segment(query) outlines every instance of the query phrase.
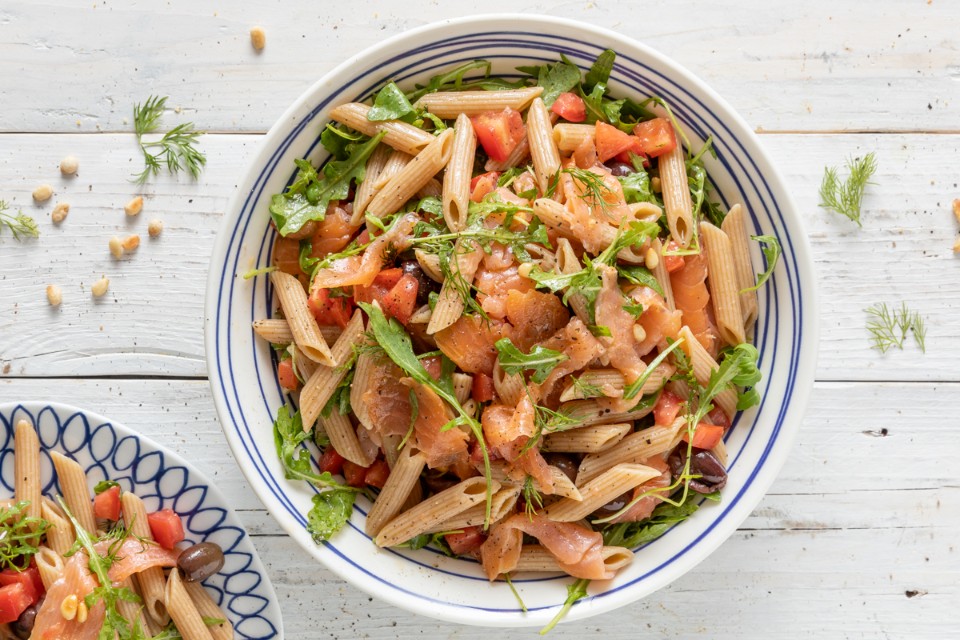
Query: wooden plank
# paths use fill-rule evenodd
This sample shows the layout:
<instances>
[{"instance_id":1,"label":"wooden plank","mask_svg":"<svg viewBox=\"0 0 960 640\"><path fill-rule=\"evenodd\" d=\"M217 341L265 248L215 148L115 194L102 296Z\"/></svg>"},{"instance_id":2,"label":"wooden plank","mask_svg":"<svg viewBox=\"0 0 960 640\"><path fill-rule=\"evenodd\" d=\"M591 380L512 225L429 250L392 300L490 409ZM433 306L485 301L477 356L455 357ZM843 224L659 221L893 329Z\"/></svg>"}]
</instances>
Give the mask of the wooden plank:
<instances>
[{"instance_id":1,"label":"wooden plank","mask_svg":"<svg viewBox=\"0 0 960 640\"><path fill-rule=\"evenodd\" d=\"M200 182L163 178L145 188L144 212L136 219L127 219L121 208L139 189L127 179L140 167L131 135L0 135L0 184L5 185L2 196L40 220L41 239L17 244L5 232L0 243L0 376L164 375L205 376L202 329L203 299L212 242L237 176L256 149L259 136L210 134L201 143L210 160ZM960 196L951 164L937 159L960 155L959 135L769 135L762 138L796 200L813 246L821 313L820 379L911 380L959 380L955 354L960 353L960 332L956 331L956 300L960 292L957 260L950 250L958 228L949 207L953 196ZM863 228L817 207L822 167L867 150L877 150L881 168L864 202ZM869 348L864 308L881 301L894 305L904 300L926 317L928 354L923 355L909 340L905 350L881 355ZM135 255L114 262L106 247L110 236L138 232L144 241ZM68 153L81 159L80 176L61 180L55 166ZM52 183L58 193L43 207L34 206L29 196L33 188L42 182ZM103 274L111 278L110 293L99 303L91 299L88 285ZM71 202L71 214L59 228L51 224L48 213L59 199ZM43 290L51 281L63 287L64 303L58 311L48 307ZM146 222L155 216L166 223L162 238L151 240L146 237Z\"/></svg>"},{"instance_id":2,"label":"wooden plank","mask_svg":"<svg viewBox=\"0 0 960 640\"><path fill-rule=\"evenodd\" d=\"M231 3L228 11L212 0L178 1L146 6L122 3L17 0L3 3L0 37L0 78L17 79L0 86L0 103L4 104L3 131L128 131L133 104L152 94L169 95L171 107L182 106L183 117L211 130L264 132L311 83L345 59L396 34L433 21L465 15L473 11L456 3L433 3L417 11L404 4L364 0L351 4L349 15L333 16L324 11L267 10L252 0ZM859 3L816 2L787 4L774 10L760 0L740 3L734 8L718 3L610 1L565 4L563 17L603 26L632 37L677 60L727 98L752 125L763 130L959 130L950 106L960 101L960 51L953 45L960 4L942 1L915 4L907 12L900 0ZM542 0L491 0L482 7L489 13L552 13L553 5ZM249 28L261 23L267 35L267 48L257 56L249 43Z\"/></svg>"}]
</instances>

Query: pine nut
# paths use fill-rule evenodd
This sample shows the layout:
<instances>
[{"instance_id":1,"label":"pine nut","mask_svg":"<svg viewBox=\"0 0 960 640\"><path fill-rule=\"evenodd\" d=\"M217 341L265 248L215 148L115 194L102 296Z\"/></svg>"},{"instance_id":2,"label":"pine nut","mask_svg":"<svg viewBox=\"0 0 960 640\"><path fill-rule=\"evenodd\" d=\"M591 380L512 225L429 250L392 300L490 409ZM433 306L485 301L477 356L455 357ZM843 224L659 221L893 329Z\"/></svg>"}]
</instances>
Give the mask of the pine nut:
<instances>
[{"instance_id":1,"label":"pine nut","mask_svg":"<svg viewBox=\"0 0 960 640\"><path fill-rule=\"evenodd\" d=\"M76 617L79 603L78 597L74 594L70 594L64 598L61 604L60 609L62 617L67 620L72 620Z\"/></svg>"},{"instance_id":2,"label":"pine nut","mask_svg":"<svg viewBox=\"0 0 960 640\"><path fill-rule=\"evenodd\" d=\"M155 238L160 236L162 232L163 228L163 222L158 219L154 219L149 222L148 229L148 233L150 237Z\"/></svg>"},{"instance_id":3,"label":"pine nut","mask_svg":"<svg viewBox=\"0 0 960 640\"><path fill-rule=\"evenodd\" d=\"M659 256L657 252L653 247L649 247L645 253L645 263L648 269L652 270L656 269L659 264Z\"/></svg>"},{"instance_id":4,"label":"pine nut","mask_svg":"<svg viewBox=\"0 0 960 640\"><path fill-rule=\"evenodd\" d=\"M67 216L71 206L65 202L61 202L56 204L51 214L52 221L56 224L60 224Z\"/></svg>"},{"instance_id":5,"label":"pine nut","mask_svg":"<svg viewBox=\"0 0 960 640\"><path fill-rule=\"evenodd\" d=\"M53 195L53 188L48 184L44 184L35 188L32 194L33 199L37 202L45 202Z\"/></svg>"},{"instance_id":6,"label":"pine nut","mask_svg":"<svg viewBox=\"0 0 960 640\"><path fill-rule=\"evenodd\" d=\"M78 623L83 623L87 621L88 615L88 609L84 601L80 600L78 604L76 618Z\"/></svg>"},{"instance_id":7,"label":"pine nut","mask_svg":"<svg viewBox=\"0 0 960 640\"><path fill-rule=\"evenodd\" d=\"M140 236L135 234L130 236L123 240L122 245L123 250L132 251L138 248L140 243Z\"/></svg>"},{"instance_id":8,"label":"pine nut","mask_svg":"<svg viewBox=\"0 0 960 640\"><path fill-rule=\"evenodd\" d=\"M59 286L53 285L48 285L46 288L46 294L48 301L51 306L59 306L62 301L62 292Z\"/></svg>"},{"instance_id":9,"label":"pine nut","mask_svg":"<svg viewBox=\"0 0 960 640\"><path fill-rule=\"evenodd\" d=\"M124 253L124 248L123 243L118 237L114 236L110 240L108 244L111 255L116 259L121 259Z\"/></svg>"},{"instance_id":10,"label":"pine nut","mask_svg":"<svg viewBox=\"0 0 960 640\"><path fill-rule=\"evenodd\" d=\"M531 263L521 263L519 266L517 271L520 276L525 278L529 278L529 275L534 265Z\"/></svg>"},{"instance_id":11,"label":"pine nut","mask_svg":"<svg viewBox=\"0 0 960 640\"><path fill-rule=\"evenodd\" d=\"M639 343L644 341L646 337L646 332L642 325L638 323L633 326L633 331L635 340Z\"/></svg>"},{"instance_id":12,"label":"pine nut","mask_svg":"<svg viewBox=\"0 0 960 640\"><path fill-rule=\"evenodd\" d=\"M94 297L100 297L104 295L107 291L109 286L109 279L104 277L94 283L91 287L91 292Z\"/></svg>"},{"instance_id":13,"label":"pine nut","mask_svg":"<svg viewBox=\"0 0 960 640\"><path fill-rule=\"evenodd\" d=\"M134 216L138 215L141 211L143 206L143 199L140 195L131 200L126 204L124 208L125 212L128 216Z\"/></svg>"},{"instance_id":14,"label":"pine nut","mask_svg":"<svg viewBox=\"0 0 960 640\"><path fill-rule=\"evenodd\" d=\"M255 26L250 31L251 44L256 51L262 51L265 46L265 42L266 38L264 29L259 26Z\"/></svg>"},{"instance_id":15,"label":"pine nut","mask_svg":"<svg viewBox=\"0 0 960 640\"><path fill-rule=\"evenodd\" d=\"M67 156L61 160L60 167L61 174L65 176L71 176L76 174L79 166L78 159L73 156Z\"/></svg>"},{"instance_id":16,"label":"pine nut","mask_svg":"<svg viewBox=\"0 0 960 640\"><path fill-rule=\"evenodd\" d=\"M660 178L655 176L656 177L651 178L651 188L653 192L660 193L661 191L661 182Z\"/></svg>"}]
</instances>

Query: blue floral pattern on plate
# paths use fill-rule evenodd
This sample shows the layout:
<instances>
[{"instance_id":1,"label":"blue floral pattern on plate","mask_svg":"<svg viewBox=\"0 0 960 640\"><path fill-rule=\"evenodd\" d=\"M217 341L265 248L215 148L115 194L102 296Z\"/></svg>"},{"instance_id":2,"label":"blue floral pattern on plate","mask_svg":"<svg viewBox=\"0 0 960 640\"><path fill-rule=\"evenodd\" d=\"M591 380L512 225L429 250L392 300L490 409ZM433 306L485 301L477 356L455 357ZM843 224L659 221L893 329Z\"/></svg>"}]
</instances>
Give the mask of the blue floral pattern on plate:
<instances>
[{"instance_id":1,"label":"blue floral pattern on plate","mask_svg":"<svg viewBox=\"0 0 960 640\"><path fill-rule=\"evenodd\" d=\"M29 419L36 427L41 444L41 480L43 493L51 497L59 492L49 452L58 451L75 459L86 470L89 487L104 479L117 481L123 490L132 491L143 499L149 511L170 507L182 517L187 541L191 544L204 541L216 542L224 551L225 563L221 572L204 582L205 587L228 615L238 637L252 640L282 637L282 621L275 593L250 539L220 492L197 470L178 456L145 437L95 414L62 403L0 404L0 483L7 494L12 495L14 478L13 426L19 419Z\"/></svg>"}]
</instances>

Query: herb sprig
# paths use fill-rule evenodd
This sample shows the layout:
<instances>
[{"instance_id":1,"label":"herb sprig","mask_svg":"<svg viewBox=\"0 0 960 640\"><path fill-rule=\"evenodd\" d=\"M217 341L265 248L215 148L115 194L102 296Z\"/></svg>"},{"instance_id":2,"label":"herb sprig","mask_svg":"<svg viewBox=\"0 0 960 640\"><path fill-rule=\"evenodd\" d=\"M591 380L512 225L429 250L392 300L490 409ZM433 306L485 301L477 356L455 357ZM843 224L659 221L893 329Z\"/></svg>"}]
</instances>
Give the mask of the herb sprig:
<instances>
[{"instance_id":1,"label":"herb sprig","mask_svg":"<svg viewBox=\"0 0 960 640\"><path fill-rule=\"evenodd\" d=\"M196 148L195 144L204 132L195 129L194 123L183 123L166 132L159 140L145 141L143 136L156 132L159 127L159 120L165 108L168 97L150 96L145 102L134 106L134 126L139 146L144 157L145 167L135 180L140 184L159 174L164 165L170 174L175 174L184 169L196 180L207 162L205 155ZM155 154L151 149L159 149Z\"/></svg>"},{"instance_id":2,"label":"herb sprig","mask_svg":"<svg viewBox=\"0 0 960 640\"><path fill-rule=\"evenodd\" d=\"M20 241L25 237L31 237L35 238L39 236L39 230L36 222L33 218L19 210L16 215L8 211L9 207L7 202L0 200L0 231L5 227L9 228L15 240Z\"/></svg>"},{"instance_id":3,"label":"herb sprig","mask_svg":"<svg viewBox=\"0 0 960 640\"><path fill-rule=\"evenodd\" d=\"M820 206L840 214L855 222L862 228L861 213L862 201L866 188L877 169L877 163L875 153L871 152L860 158L851 158L847 160L845 165L848 172L846 180L841 182L836 167L826 167L820 188Z\"/></svg>"},{"instance_id":4,"label":"herb sprig","mask_svg":"<svg viewBox=\"0 0 960 640\"><path fill-rule=\"evenodd\" d=\"M18 572L26 569L29 565L32 557L38 550L36 544L39 538L50 526L48 522L41 518L25 516L25 511L30 505L30 501L20 501L9 506L0 508L0 569L11 569Z\"/></svg>"},{"instance_id":5,"label":"herb sprig","mask_svg":"<svg viewBox=\"0 0 960 640\"><path fill-rule=\"evenodd\" d=\"M921 351L925 354L925 346L926 328L924 319L918 312L910 310L904 301L898 309L890 309L886 303L878 303L865 310L869 317L866 326L871 338L871 346L883 353L892 348L896 347L902 350L908 332L912 333L915 340Z\"/></svg>"},{"instance_id":6,"label":"herb sprig","mask_svg":"<svg viewBox=\"0 0 960 640\"><path fill-rule=\"evenodd\" d=\"M531 378L533 382L539 384L544 382L552 370L559 364L569 358L567 354L538 345L533 346L527 354L523 353L509 338L502 338L494 344L499 354L499 364L508 375L520 374L524 371L529 370L533 371Z\"/></svg>"}]
</instances>

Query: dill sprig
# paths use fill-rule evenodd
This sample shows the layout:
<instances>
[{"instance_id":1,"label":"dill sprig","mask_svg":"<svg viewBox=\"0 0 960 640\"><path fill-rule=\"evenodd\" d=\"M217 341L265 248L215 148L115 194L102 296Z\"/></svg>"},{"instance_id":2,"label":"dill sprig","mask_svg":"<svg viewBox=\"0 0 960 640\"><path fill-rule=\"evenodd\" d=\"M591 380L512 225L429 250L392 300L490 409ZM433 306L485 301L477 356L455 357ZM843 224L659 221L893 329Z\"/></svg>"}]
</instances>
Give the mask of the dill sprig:
<instances>
[{"instance_id":1,"label":"dill sprig","mask_svg":"<svg viewBox=\"0 0 960 640\"><path fill-rule=\"evenodd\" d=\"M526 475L522 489L525 512L529 519L532 520L537 511L543 507L543 499L541 494L536 487L532 476Z\"/></svg>"},{"instance_id":2,"label":"dill sprig","mask_svg":"<svg viewBox=\"0 0 960 640\"><path fill-rule=\"evenodd\" d=\"M612 193L611 188L607 185L602 176L591 171L575 167L571 167L562 170L561 172L569 175L582 186L584 192L578 196L591 207L599 207L602 212L606 215L610 204L605 197Z\"/></svg>"},{"instance_id":3,"label":"dill sprig","mask_svg":"<svg viewBox=\"0 0 960 640\"><path fill-rule=\"evenodd\" d=\"M908 333L912 333L918 346L925 354L925 346L926 328L924 319L918 312L910 310L904 301L898 309L892 309L885 303L875 304L865 310L869 317L866 326L871 338L871 346L883 353L895 347L902 350Z\"/></svg>"},{"instance_id":4,"label":"dill sprig","mask_svg":"<svg viewBox=\"0 0 960 640\"><path fill-rule=\"evenodd\" d=\"M861 207L865 189L877 168L876 156L872 151L861 158L851 158L847 160L845 166L848 171L848 175L845 181L841 182L836 167L826 167L820 189L820 206L834 211L857 223L861 227Z\"/></svg>"},{"instance_id":5,"label":"dill sprig","mask_svg":"<svg viewBox=\"0 0 960 640\"><path fill-rule=\"evenodd\" d=\"M601 387L583 379L583 375L578 377L572 377L572 383L573 387L577 392L579 396L585 399L601 397L605 395Z\"/></svg>"},{"instance_id":6,"label":"dill sprig","mask_svg":"<svg viewBox=\"0 0 960 640\"><path fill-rule=\"evenodd\" d=\"M193 123L183 123L166 132L159 140L145 141L142 136L156 132L159 127L159 122L168 97L150 96L145 102L134 106L134 126L139 146L144 156L145 167L135 180L139 183L144 183L150 178L158 175L164 165L169 173L175 174L185 168L195 180L206 163L206 156L193 146L204 132L195 129ZM151 149L159 149L155 154Z\"/></svg>"},{"instance_id":7,"label":"dill sprig","mask_svg":"<svg viewBox=\"0 0 960 640\"><path fill-rule=\"evenodd\" d=\"M50 527L49 523L41 518L25 516L25 511L29 505L30 501L20 501L9 506L0 508L0 568L21 571L25 570L29 565L32 557L38 550L37 544L39 537Z\"/></svg>"},{"instance_id":8,"label":"dill sprig","mask_svg":"<svg viewBox=\"0 0 960 640\"><path fill-rule=\"evenodd\" d=\"M9 207L7 202L0 200L0 231L5 226L9 228L17 241L22 241L22 237L31 237L35 238L39 236L39 231L36 221L31 217L19 210L16 215L8 211Z\"/></svg>"}]
</instances>

